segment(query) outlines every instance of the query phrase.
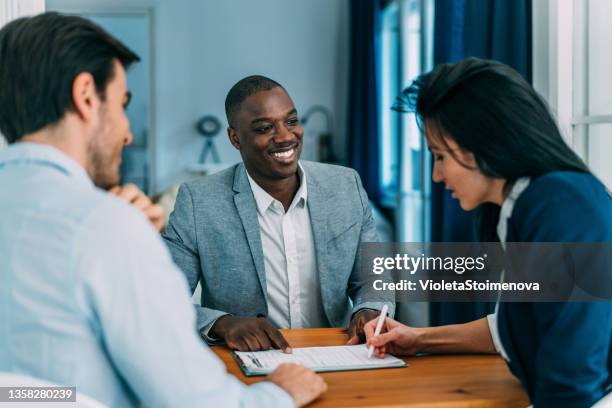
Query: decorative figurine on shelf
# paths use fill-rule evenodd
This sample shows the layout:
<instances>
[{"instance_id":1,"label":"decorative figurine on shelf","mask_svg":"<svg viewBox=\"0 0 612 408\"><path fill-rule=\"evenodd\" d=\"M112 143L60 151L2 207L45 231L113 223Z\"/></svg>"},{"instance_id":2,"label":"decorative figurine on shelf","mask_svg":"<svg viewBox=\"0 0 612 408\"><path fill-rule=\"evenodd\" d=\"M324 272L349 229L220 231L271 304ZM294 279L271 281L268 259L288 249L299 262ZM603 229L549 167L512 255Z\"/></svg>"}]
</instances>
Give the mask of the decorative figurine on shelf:
<instances>
[{"instance_id":1,"label":"decorative figurine on shelf","mask_svg":"<svg viewBox=\"0 0 612 408\"><path fill-rule=\"evenodd\" d=\"M322 114L325 118L326 128L324 132L319 134L317 145L317 160L324 163L337 163L338 160L333 151L332 119L332 114L330 110L324 106L320 105L314 105L308 109L301 119L301 122L305 127L313 114L318 113Z\"/></svg>"},{"instance_id":2,"label":"decorative figurine on shelf","mask_svg":"<svg viewBox=\"0 0 612 408\"><path fill-rule=\"evenodd\" d=\"M206 138L206 142L205 142L198 161L200 164L204 164L209 151L212 155L213 163L217 164L220 163L220 159L214 144L214 138L219 132L221 128L221 123L214 115L207 115L199 119L196 125L196 128L199 134Z\"/></svg>"}]
</instances>

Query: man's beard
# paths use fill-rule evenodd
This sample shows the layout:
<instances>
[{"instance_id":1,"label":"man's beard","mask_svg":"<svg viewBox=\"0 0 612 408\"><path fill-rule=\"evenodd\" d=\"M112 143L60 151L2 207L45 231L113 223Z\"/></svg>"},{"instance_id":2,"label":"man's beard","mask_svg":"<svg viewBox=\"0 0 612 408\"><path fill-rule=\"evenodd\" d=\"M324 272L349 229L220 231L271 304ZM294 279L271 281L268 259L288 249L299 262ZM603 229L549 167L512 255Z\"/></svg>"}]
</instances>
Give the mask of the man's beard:
<instances>
[{"instance_id":1,"label":"man's beard","mask_svg":"<svg viewBox=\"0 0 612 408\"><path fill-rule=\"evenodd\" d=\"M118 146L113 146L109 144L107 135L106 129L100 129L90 143L88 147L89 171L90 176L94 184L99 188L107 190L119 184L120 180L120 174L119 167L117 163L117 156L121 154L121 149L122 145Z\"/></svg>"},{"instance_id":2,"label":"man's beard","mask_svg":"<svg viewBox=\"0 0 612 408\"><path fill-rule=\"evenodd\" d=\"M90 160L92 172L92 182L98 187L107 190L119 184L120 180L120 172L118 166L115 167L113 163L114 159L114 155L110 155L98 149L90 151Z\"/></svg>"}]
</instances>

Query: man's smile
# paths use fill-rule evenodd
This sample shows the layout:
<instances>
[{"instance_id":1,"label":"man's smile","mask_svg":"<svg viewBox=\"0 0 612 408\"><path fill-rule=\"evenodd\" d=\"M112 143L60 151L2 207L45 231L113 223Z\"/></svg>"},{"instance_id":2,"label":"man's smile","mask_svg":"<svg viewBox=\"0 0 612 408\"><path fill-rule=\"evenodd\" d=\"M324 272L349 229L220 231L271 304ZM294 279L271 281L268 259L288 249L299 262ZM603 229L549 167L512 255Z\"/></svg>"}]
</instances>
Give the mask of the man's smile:
<instances>
[{"instance_id":1,"label":"man's smile","mask_svg":"<svg viewBox=\"0 0 612 408\"><path fill-rule=\"evenodd\" d=\"M294 144L283 148L273 149L269 152L274 161L284 164L288 164L292 163L296 160L299 150L299 143Z\"/></svg>"}]
</instances>

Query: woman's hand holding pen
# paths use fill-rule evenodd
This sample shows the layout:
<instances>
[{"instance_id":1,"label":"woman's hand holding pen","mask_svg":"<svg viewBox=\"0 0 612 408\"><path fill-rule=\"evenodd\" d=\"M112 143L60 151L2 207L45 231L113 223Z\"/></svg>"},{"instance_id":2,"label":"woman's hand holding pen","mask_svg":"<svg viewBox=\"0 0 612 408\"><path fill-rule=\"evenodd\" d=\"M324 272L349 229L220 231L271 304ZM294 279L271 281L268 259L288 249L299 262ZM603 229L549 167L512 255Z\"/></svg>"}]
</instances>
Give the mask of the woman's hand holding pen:
<instances>
[{"instance_id":1,"label":"woman's hand holding pen","mask_svg":"<svg viewBox=\"0 0 612 408\"><path fill-rule=\"evenodd\" d=\"M386 353L397 355L413 355L419 351L419 341L420 329L407 326L400 323L391 318L386 317L380 335L374 336L376 326L378 318L370 321L364 326L364 330L366 338L366 342L368 346L374 346L374 355L380 358L384 357Z\"/></svg>"}]
</instances>

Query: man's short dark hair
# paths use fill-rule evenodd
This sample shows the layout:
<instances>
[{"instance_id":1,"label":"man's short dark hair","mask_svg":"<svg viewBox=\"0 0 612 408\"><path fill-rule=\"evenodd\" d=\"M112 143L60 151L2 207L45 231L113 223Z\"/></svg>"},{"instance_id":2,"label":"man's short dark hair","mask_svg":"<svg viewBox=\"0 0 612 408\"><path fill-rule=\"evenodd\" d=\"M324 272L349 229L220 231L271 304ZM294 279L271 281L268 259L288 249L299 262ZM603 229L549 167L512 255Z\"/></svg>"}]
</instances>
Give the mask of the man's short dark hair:
<instances>
[{"instance_id":1,"label":"man's short dark hair","mask_svg":"<svg viewBox=\"0 0 612 408\"><path fill-rule=\"evenodd\" d=\"M20 18L11 22L0 30L0 131L11 144L28 134L34 132L58 121L70 110L74 110L72 95L73 82L78 73L87 72L92 74L98 94L104 100L106 87L115 74L113 60L117 60L126 68L140 59L136 54L93 22L78 16L69 16L50 12L31 17Z\"/></svg>"},{"instance_id":2,"label":"man's short dark hair","mask_svg":"<svg viewBox=\"0 0 612 408\"><path fill-rule=\"evenodd\" d=\"M264 76L258 75L253 75L242 79L239 81L231 88L226 97L225 104L225 110L228 123L233 128L233 118L243 101L249 96L262 91L267 91L277 87L284 89L284 87L277 82Z\"/></svg>"}]
</instances>

